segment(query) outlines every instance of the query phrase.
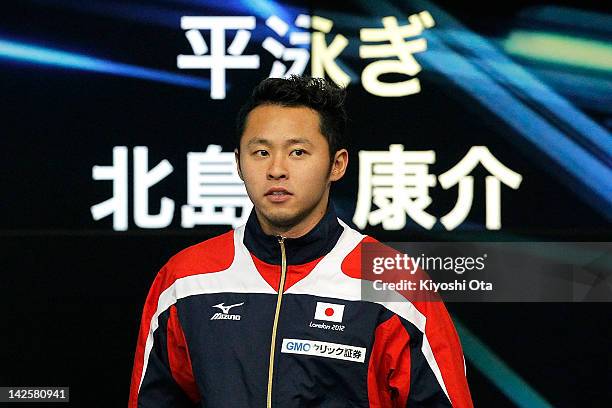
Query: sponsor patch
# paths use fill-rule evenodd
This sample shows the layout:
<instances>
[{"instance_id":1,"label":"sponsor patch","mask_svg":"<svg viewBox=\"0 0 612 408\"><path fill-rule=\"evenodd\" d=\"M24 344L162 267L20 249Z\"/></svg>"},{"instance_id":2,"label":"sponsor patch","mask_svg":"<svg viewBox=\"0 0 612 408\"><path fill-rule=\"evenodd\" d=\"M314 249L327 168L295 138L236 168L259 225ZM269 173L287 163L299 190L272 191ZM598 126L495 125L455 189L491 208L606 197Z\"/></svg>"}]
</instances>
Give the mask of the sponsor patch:
<instances>
[{"instance_id":1,"label":"sponsor patch","mask_svg":"<svg viewBox=\"0 0 612 408\"><path fill-rule=\"evenodd\" d=\"M283 353L309 355L363 363L365 362L366 348L349 345L312 340L284 338L282 343L281 352Z\"/></svg>"}]
</instances>

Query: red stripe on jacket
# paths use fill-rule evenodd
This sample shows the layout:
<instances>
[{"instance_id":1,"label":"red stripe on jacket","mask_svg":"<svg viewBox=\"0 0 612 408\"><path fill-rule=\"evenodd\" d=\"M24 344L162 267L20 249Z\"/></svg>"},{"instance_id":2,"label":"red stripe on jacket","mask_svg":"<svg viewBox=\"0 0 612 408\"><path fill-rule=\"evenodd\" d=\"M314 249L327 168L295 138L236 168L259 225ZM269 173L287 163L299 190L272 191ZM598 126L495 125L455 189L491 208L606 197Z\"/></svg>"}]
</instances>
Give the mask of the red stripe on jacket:
<instances>
[{"instance_id":1,"label":"red stripe on jacket","mask_svg":"<svg viewBox=\"0 0 612 408\"><path fill-rule=\"evenodd\" d=\"M128 408L137 408L139 388L143 372L145 347L149 332L152 319L156 312L160 295L178 279L203 273L210 273L222 271L228 269L234 258L235 251L234 244L234 230L223 234L187 248L172 257L157 275L148 294L143 310L135 354L131 380ZM206 266L205 270L200 269L202 265Z\"/></svg>"},{"instance_id":2,"label":"red stripe on jacket","mask_svg":"<svg viewBox=\"0 0 612 408\"><path fill-rule=\"evenodd\" d=\"M368 399L372 408L382 408L405 407L410 387L410 359L409 334L403 326L398 316L394 316L378 326L375 331L375 338L371 353L368 369Z\"/></svg>"},{"instance_id":3,"label":"red stripe on jacket","mask_svg":"<svg viewBox=\"0 0 612 408\"><path fill-rule=\"evenodd\" d=\"M444 303L440 301L421 302L415 301L413 304L420 313L426 317L425 333L433 353L434 358L441 372L442 378L450 399L453 408L473 408L473 405L466 377L463 354L459 338ZM361 243L381 243L373 237L366 236L344 260L341 267L344 274L351 277L361 279L362 275L361 262ZM408 299L413 297L410 293L397 291ZM387 247L389 251L395 253L394 249Z\"/></svg>"},{"instance_id":4,"label":"red stripe on jacket","mask_svg":"<svg viewBox=\"0 0 612 408\"><path fill-rule=\"evenodd\" d=\"M191 361L187 344L184 333L181 327L176 306L172 305L170 308L170 313L167 326L167 343L169 366L174 379L193 402L197 402L201 399L194 377Z\"/></svg>"}]
</instances>

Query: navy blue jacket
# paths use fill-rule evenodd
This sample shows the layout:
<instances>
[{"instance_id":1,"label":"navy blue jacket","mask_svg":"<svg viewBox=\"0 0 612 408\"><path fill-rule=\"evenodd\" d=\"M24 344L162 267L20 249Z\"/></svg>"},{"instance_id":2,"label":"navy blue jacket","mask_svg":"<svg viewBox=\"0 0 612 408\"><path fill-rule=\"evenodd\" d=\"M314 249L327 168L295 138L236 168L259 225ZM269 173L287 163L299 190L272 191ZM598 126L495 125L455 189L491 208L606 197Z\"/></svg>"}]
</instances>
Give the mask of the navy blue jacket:
<instances>
[{"instance_id":1,"label":"navy blue jacket","mask_svg":"<svg viewBox=\"0 0 612 408\"><path fill-rule=\"evenodd\" d=\"M461 347L451 320L442 303L378 302L361 300L360 244L376 241L351 228L338 219L331 204L323 218L307 235L294 239L265 235L253 210L246 225L186 249L170 259L157 275L144 306L132 377L129 408L204 407L209 408L288 407L472 407Z\"/></svg>"}]
</instances>

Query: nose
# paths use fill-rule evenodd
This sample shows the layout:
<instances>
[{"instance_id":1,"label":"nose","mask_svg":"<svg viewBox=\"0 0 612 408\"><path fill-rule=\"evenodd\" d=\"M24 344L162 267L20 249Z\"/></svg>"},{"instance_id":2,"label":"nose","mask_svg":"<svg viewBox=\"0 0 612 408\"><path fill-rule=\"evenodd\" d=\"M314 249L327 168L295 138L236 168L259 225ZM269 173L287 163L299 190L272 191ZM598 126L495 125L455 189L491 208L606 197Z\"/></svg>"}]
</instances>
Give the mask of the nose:
<instances>
[{"instance_id":1,"label":"nose","mask_svg":"<svg viewBox=\"0 0 612 408\"><path fill-rule=\"evenodd\" d=\"M284 157L280 154L275 154L269 162L270 164L267 170L267 177L270 181L270 179L285 179L288 177L288 173Z\"/></svg>"}]
</instances>

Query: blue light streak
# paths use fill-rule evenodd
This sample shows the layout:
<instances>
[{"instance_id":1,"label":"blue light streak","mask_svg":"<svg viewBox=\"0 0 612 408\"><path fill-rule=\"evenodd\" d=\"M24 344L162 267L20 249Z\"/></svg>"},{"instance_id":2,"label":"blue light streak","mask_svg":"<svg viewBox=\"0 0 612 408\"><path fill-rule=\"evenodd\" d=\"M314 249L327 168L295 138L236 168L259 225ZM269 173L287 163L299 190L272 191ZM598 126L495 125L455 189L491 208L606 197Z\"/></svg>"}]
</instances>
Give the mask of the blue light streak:
<instances>
[{"instance_id":1,"label":"blue light streak","mask_svg":"<svg viewBox=\"0 0 612 408\"><path fill-rule=\"evenodd\" d=\"M478 370L484 373L487 377L505 396L519 407L540 408L552 408L552 405L541 396L502 360L487 346L481 341L459 321L453 317L453 321L458 332L464 353Z\"/></svg>"},{"instance_id":2,"label":"blue light streak","mask_svg":"<svg viewBox=\"0 0 612 408\"><path fill-rule=\"evenodd\" d=\"M101 1L94 0L86 1L60 0L29 0L32 2L49 7L58 7L75 11L82 13L98 15L150 25L160 26L173 29L174 28L180 27L180 16L193 14L193 10L189 11L172 9L153 5L136 4L127 2Z\"/></svg>"},{"instance_id":3,"label":"blue light streak","mask_svg":"<svg viewBox=\"0 0 612 408\"><path fill-rule=\"evenodd\" d=\"M510 126L521 136L545 155L551 158L563 171L554 171L555 177L564 177L563 184L574 184L584 201L590 204L608 219L612 219L612 169L609 164L612 150L612 140L608 132L518 65L503 55L483 38L470 31L441 9L429 2L422 0L411 0L414 9L430 11L438 23L434 29L425 31L423 35L428 40L428 51L417 56L420 62L445 76L451 82L462 89ZM359 3L367 10L376 15L390 15L401 16L407 14L386 2L371 3L364 0ZM523 97L535 103L539 109L533 109L530 105L522 102ZM459 48L459 52L448 45Z\"/></svg>"},{"instance_id":4,"label":"blue light streak","mask_svg":"<svg viewBox=\"0 0 612 408\"><path fill-rule=\"evenodd\" d=\"M463 84L456 82L513 127L524 137L557 163L590 191L579 191L585 201L593 204L607 219L612 219L612 170L610 166L612 159L612 139L609 133L566 100L498 50L485 39L468 29L446 12L427 0L410 0L411 5L430 11L438 23L445 27L438 36L432 29L426 32L425 37L442 49L455 53L458 60L465 60L465 68L473 72L495 89L480 95L474 92L474 88L479 88L478 84L470 82ZM537 110L520 101L524 98L539 105ZM448 68L438 63L438 67L441 72ZM456 47L461 53L457 52L448 46Z\"/></svg>"},{"instance_id":5,"label":"blue light streak","mask_svg":"<svg viewBox=\"0 0 612 408\"><path fill-rule=\"evenodd\" d=\"M87 71L160 82L169 84L206 90L210 90L210 80L138 66L110 61L85 55L12 41L0 39L0 59L6 59L39 65L54 66L54 67Z\"/></svg>"}]
</instances>

